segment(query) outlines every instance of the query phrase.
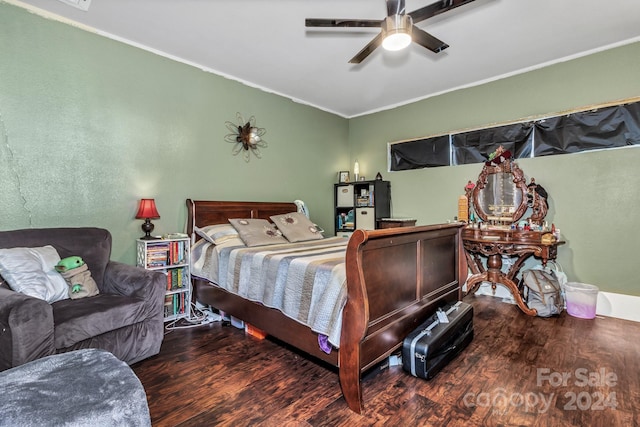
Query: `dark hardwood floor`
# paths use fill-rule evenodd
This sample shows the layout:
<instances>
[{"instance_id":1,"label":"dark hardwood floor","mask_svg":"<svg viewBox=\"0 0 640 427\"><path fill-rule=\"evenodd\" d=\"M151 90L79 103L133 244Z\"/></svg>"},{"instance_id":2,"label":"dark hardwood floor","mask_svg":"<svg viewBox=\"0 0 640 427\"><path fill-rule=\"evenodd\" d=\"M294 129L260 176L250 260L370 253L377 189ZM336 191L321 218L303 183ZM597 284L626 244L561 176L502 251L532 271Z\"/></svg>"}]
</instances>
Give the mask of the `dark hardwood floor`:
<instances>
[{"instance_id":1,"label":"dark hardwood floor","mask_svg":"<svg viewBox=\"0 0 640 427\"><path fill-rule=\"evenodd\" d=\"M469 347L430 381L415 378L404 372L400 366L376 368L363 377L365 413L358 415L349 410L341 394L337 374L331 369L269 339L258 340L233 327L215 323L196 328L172 331L166 335L160 354L132 366L147 391L153 426L371 426L636 426L640 425L640 323L601 317L591 320L574 318L564 313L559 317L546 319L526 316L516 307L491 297L471 296L464 300L473 304L475 337Z\"/></svg>"}]
</instances>

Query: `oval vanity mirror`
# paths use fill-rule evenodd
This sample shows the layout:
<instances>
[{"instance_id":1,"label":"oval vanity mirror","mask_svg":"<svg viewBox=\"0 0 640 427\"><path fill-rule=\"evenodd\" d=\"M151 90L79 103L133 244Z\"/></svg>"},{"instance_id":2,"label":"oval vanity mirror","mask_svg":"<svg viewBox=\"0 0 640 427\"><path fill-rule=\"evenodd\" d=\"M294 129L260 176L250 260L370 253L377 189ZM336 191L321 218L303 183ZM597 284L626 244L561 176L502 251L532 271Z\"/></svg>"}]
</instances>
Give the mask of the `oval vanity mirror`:
<instances>
[{"instance_id":1,"label":"oval vanity mirror","mask_svg":"<svg viewBox=\"0 0 640 427\"><path fill-rule=\"evenodd\" d=\"M524 214L527 208L527 188L523 173L509 158L497 165L485 164L472 193L472 202L476 215L483 220L500 224L510 224L519 220Z\"/></svg>"}]
</instances>

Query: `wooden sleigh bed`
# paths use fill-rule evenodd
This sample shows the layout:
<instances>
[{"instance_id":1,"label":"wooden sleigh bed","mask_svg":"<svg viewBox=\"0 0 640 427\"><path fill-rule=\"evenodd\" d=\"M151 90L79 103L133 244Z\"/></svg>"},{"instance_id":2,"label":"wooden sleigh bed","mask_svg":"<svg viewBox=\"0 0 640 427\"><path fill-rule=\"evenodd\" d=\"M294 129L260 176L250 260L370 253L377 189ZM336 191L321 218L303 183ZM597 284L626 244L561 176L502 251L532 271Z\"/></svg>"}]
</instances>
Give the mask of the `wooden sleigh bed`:
<instances>
[{"instance_id":1,"label":"wooden sleigh bed","mask_svg":"<svg viewBox=\"0 0 640 427\"><path fill-rule=\"evenodd\" d=\"M319 349L318 335L308 327L286 316L278 310L243 298L217 286L206 280L194 278L193 282L195 295L198 301L224 311L264 331L272 336L338 368L339 378L344 397L350 409L358 413L363 411L361 375L399 349L405 337L441 305L461 299L461 286L467 276L467 266L461 242L461 223L375 230L356 230L349 240L346 251L347 300L343 310L339 348L328 354ZM194 201L189 198L186 202L188 210L187 231L195 237L194 228L227 223L229 218L259 218L268 220L270 216L297 211L294 203L211 201Z\"/></svg>"}]
</instances>

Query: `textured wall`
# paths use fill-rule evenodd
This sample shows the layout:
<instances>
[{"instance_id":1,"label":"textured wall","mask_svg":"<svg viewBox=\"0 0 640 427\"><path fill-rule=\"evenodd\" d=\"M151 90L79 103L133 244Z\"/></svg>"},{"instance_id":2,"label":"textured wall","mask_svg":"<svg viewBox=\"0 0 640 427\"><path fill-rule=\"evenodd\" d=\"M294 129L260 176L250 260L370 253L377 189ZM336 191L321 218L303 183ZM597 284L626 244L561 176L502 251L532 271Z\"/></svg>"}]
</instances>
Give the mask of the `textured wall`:
<instances>
[{"instance_id":1,"label":"textured wall","mask_svg":"<svg viewBox=\"0 0 640 427\"><path fill-rule=\"evenodd\" d=\"M306 201L315 220L327 230L332 229L332 187L337 171L348 167L348 121L344 119L97 35L35 15L16 7L0 2L0 229L61 226L98 226L108 228L114 236L114 258L134 264L134 239L141 234L141 221L134 218L139 198L155 198L162 219L155 221L155 233L182 231L186 216L185 199L256 200L290 201L300 198ZM257 125L267 129L265 138L269 145L260 160L253 157L249 163L231 154L232 144L224 142L226 120L235 122L236 112L256 117Z\"/></svg>"},{"instance_id":2,"label":"textured wall","mask_svg":"<svg viewBox=\"0 0 640 427\"><path fill-rule=\"evenodd\" d=\"M472 88L457 91L388 111L346 120L152 54L0 3L0 229L85 225L107 227L114 235L114 259L134 263L134 238L140 235L140 221L133 219L139 197L156 197L162 218L155 221L158 234L182 229L185 218L184 199L287 200L306 199L314 219L327 230L332 230L332 192L336 171L348 169L356 157L360 162L361 174L371 178L379 171L392 182L393 214L416 217L421 224L446 221L456 216L457 198L468 179L476 179L481 165L472 165L387 173L386 143L561 111L640 95L640 43L630 45ZM640 161L640 149L629 149L542 158L519 161L527 177L533 176L551 193L549 219L560 227L568 244L560 249L560 261L572 280L596 284L603 290L640 295L634 265L636 225L635 213L640 206L640 176L635 172ZM256 116L258 125L267 129L264 158L247 163L231 154L231 145L223 142L226 120L234 120L236 112Z\"/></svg>"},{"instance_id":3,"label":"textured wall","mask_svg":"<svg viewBox=\"0 0 640 427\"><path fill-rule=\"evenodd\" d=\"M387 170L386 147L388 142L409 139L554 113L595 104L640 96L640 43L636 43L479 86L428 99L403 107L350 120L350 147L352 159L357 157L366 175ZM636 213L640 208L640 175L637 171L640 160L640 146L622 149L520 160L519 164L527 177L534 177L550 194L550 210L548 218L560 228L568 244L559 249L559 260L569 275L570 280L596 284L603 290L640 296L640 289L635 266L638 223ZM451 220L457 213L457 199L468 179L475 181L483 166L479 164L387 173L382 174L391 181L394 215L416 217L421 224Z\"/></svg>"}]
</instances>

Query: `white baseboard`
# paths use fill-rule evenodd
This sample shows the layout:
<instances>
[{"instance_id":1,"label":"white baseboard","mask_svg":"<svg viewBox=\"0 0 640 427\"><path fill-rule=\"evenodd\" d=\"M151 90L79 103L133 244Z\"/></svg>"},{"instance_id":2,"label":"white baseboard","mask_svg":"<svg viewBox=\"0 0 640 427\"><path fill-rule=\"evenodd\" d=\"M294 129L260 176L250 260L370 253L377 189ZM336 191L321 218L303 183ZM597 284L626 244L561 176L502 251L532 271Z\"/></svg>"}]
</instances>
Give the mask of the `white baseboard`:
<instances>
[{"instance_id":1,"label":"white baseboard","mask_svg":"<svg viewBox=\"0 0 640 427\"><path fill-rule=\"evenodd\" d=\"M600 291L598 295L596 310L597 315L605 316L640 322L640 312L637 307L640 307L640 297L631 295L622 294ZM490 283L486 282L479 287L475 294L492 296L503 300L503 302L514 303L513 297L508 289L500 284L496 284L495 293L493 290Z\"/></svg>"},{"instance_id":2,"label":"white baseboard","mask_svg":"<svg viewBox=\"0 0 640 427\"><path fill-rule=\"evenodd\" d=\"M600 291L598 295L596 310L596 314L606 316L639 322L640 322L640 314L638 311L638 307L640 307L640 297L631 295L613 293Z\"/></svg>"}]
</instances>

